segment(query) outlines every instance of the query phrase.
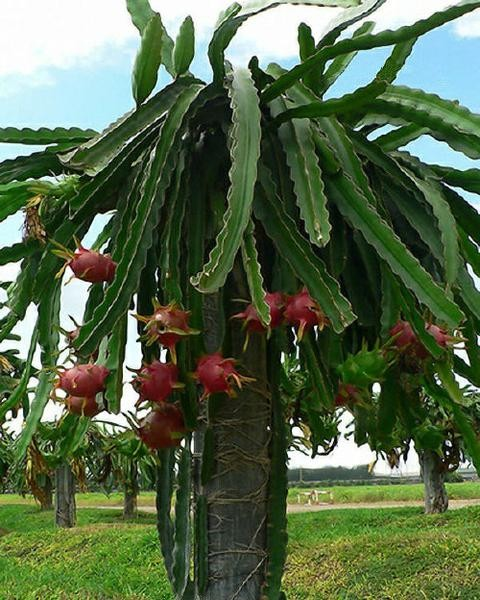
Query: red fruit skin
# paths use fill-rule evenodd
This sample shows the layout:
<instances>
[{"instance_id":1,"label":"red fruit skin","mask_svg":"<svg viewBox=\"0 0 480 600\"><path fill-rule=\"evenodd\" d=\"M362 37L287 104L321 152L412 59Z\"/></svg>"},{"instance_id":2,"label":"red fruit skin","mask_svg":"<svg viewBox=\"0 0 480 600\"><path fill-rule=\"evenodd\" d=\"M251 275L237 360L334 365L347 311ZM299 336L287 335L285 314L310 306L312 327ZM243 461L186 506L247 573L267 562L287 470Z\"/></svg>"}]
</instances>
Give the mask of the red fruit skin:
<instances>
[{"instance_id":1,"label":"red fruit skin","mask_svg":"<svg viewBox=\"0 0 480 600\"><path fill-rule=\"evenodd\" d=\"M162 403L171 393L178 379L178 369L173 363L162 363L159 361L155 361L150 364L144 366L135 379L133 383L134 387L141 397L141 399L157 403Z\"/></svg>"},{"instance_id":2,"label":"red fruit skin","mask_svg":"<svg viewBox=\"0 0 480 600\"><path fill-rule=\"evenodd\" d=\"M265 299L270 308L270 315L271 319L270 326L271 329L275 328L279 326L283 323L284 317L284 312L286 300L284 294L280 292L272 292L266 294Z\"/></svg>"},{"instance_id":3,"label":"red fruit skin","mask_svg":"<svg viewBox=\"0 0 480 600\"><path fill-rule=\"evenodd\" d=\"M429 333L433 336L438 345L444 348L446 348L453 338L450 336L448 334L445 330L434 324L428 324L426 328Z\"/></svg>"},{"instance_id":4,"label":"red fruit skin","mask_svg":"<svg viewBox=\"0 0 480 600\"><path fill-rule=\"evenodd\" d=\"M68 264L76 278L91 283L100 283L105 282L110 283L114 278L116 270L116 264L109 255L100 254L100 253L80 247L76 251L73 257Z\"/></svg>"},{"instance_id":5,"label":"red fruit skin","mask_svg":"<svg viewBox=\"0 0 480 600\"><path fill-rule=\"evenodd\" d=\"M158 336L158 340L165 348L170 349L174 347L181 339L183 337L179 334L171 333L159 333Z\"/></svg>"},{"instance_id":6,"label":"red fruit skin","mask_svg":"<svg viewBox=\"0 0 480 600\"><path fill-rule=\"evenodd\" d=\"M395 326L391 328L390 333L392 337L396 336L393 343L401 350L413 344L417 343L417 337L412 328L409 322L400 320L395 324Z\"/></svg>"},{"instance_id":7,"label":"red fruit skin","mask_svg":"<svg viewBox=\"0 0 480 600\"><path fill-rule=\"evenodd\" d=\"M181 436L186 433L182 412L176 406L166 403L164 403L147 415L141 422L138 430L138 434L140 438L150 449L155 450L179 446L181 442Z\"/></svg>"},{"instance_id":8,"label":"red fruit skin","mask_svg":"<svg viewBox=\"0 0 480 600\"><path fill-rule=\"evenodd\" d=\"M66 407L70 413L91 418L99 414L102 410L98 405L96 401L95 396L89 397L68 396L65 401Z\"/></svg>"},{"instance_id":9,"label":"red fruit skin","mask_svg":"<svg viewBox=\"0 0 480 600\"><path fill-rule=\"evenodd\" d=\"M357 387L353 385L349 384L340 383L338 387L338 392L336 396L334 401L336 407L342 407L350 403L355 402L358 400L360 393Z\"/></svg>"},{"instance_id":10,"label":"red fruit skin","mask_svg":"<svg viewBox=\"0 0 480 600\"><path fill-rule=\"evenodd\" d=\"M391 336L397 336L393 342L401 352L404 352L420 360L425 360L431 355L424 346L418 339L409 322L400 320L390 331ZM426 331L432 335L439 346L446 348L452 339L445 330L434 324L425 324Z\"/></svg>"},{"instance_id":11,"label":"red fruit skin","mask_svg":"<svg viewBox=\"0 0 480 600\"><path fill-rule=\"evenodd\" d=\"M68 394L75 397L93 397L98 393L102 392L105 388L105 381L110 372L107 368L102 365L90 364L82 364L61 372L57 383L57 387L63 390Z\"/></svg>"},{"instance_id":12,"label":"red fruit skin","mask_svg":"<svg viewBox=\"0 0 480 600\"><path fill-rule=\"evenodd\" d=\"M284 314L285 317L290 324L298 328L300 339L304 331L308 331L317 325L322 328L327 324L327 320L318 304L309 294L307 289L303 288L299 293L287 298L287 305Z\"/></svg>"},{"instance_id":13,"label":"red fruit skin","mask_svg":"<svg viewBox=\"0 0 480 600\"><path fill-rule=\"evenodd\" d=\"M188 311L184 311L172 304L165 306L158 306L152 316L147 318L141 317L147 323L146 328L148 333L148 337L159 342L165 347L171 350L185 335L174 332L168 330L173 329L184 331L186 336L192 332L188 322L190 314Z\"/></svg>"},{"instance_id":14,"label":"red fruit skin","mask_svg":"<svg viewBox=\"0 0 480 600\"><path fill-rule=\"evenodd\" d=\"M273 329L281 325L283 321L283 312L285 305L285 300L284 295L280 292L270 292L265 294L265 300L270 309L270 323L269 328ZM247 327L248 331L252 332L263 333L267 330L262 323L253 304L249 304L244 311L233 316L232 318L241 319L244 321Z\"/></svg>"},{"instance_id":15,"label":"red fruit skin","mask_svg":"<svg viewBox=\"0 0 480 600\"><path fill-rule=\"evenodd\" d=\"M216 393L227 393L229 396L233 394L232 382L239 383L244 378L236 371L234 359L224 358L219 352L200 358L197 364L197 369L195 373L195 377L204 387L203 398Z\"/></svg>"},{"instance_id":16,"label":"red fruit skin","mask_svg":"<svg viewBox=\"0 0 480 600\"><path fill-rule=\"evenodd\" d=\"M243 320L249 332L263 333L267 330L263 325L253 304L249 304L246 309L242 312L235 315L231 318L237 318Z\"/></svg>"}]
</instances>

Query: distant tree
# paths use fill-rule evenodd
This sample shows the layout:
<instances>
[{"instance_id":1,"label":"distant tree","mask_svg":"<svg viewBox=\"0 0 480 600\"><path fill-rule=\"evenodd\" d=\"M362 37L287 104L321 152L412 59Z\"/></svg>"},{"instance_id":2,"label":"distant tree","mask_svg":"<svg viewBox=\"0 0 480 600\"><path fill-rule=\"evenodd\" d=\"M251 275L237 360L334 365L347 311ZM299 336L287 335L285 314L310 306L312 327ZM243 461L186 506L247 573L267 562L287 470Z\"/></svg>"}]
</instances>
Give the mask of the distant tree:
<instances>
[{"instance_id":1,"label":"distant tree","mask_svg":"<svg viewBox=\"0 0 480 600\"><path fill-rule=\"evenodd\" d=\"M137 498L141 489L154 489L156 478L157 461L142 442L136 437L132 431L122 431L114 430L93 424L83 445L88 481L95 485L100 485L102 490L108 494L117 489L122 490L124 495L124 504L123 515L125 519L133 519L137 513Z\"/></svg>"},{"instance_id":2,"label":"distant tree","mask_svg":"<svg viewBox=\"0 0 480 600\"><path fill-rule=\"evenodd\" d=\"M399 466L402 459L406 461L412 446L417 451L422 478L425 486L425 510L427 514L445 512L448 508L448 496L445 484L449 473L455 472L463 461L468 460L468 448L471 442L464 437L464 422L461 426L436 399L418 392L414 402L410 399L411 404L397 405L398 417L391 413L387 414L381 396L373 395L370 405L364 403L352 411L354 415L362 411L361 421L363 428L355 434L355 439L358 444L366 443L380 456L386 459L392 468ZM465 389L463 395L463 418L473 432L480 432L480 397L475 390ZM391 425L388 429L382 419L388 419ZM390 412L395 409L394 405L389 403Z\"/></svg>"}]
</instances>

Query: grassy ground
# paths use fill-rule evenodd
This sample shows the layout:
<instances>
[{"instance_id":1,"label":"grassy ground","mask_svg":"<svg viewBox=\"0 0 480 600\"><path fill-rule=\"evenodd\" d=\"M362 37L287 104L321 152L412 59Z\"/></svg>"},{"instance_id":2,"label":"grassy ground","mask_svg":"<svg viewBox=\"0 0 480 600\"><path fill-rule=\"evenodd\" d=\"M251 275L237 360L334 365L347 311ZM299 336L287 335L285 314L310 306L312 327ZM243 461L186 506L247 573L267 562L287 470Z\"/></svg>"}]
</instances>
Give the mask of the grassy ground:
<instances>
[{"instance_id":1,"label":"grassy ground","mask_svg":"<svg viewBox=\"0 0 480 600\"><path fill-rule=\"evenodd\" d=\"M113 493L108 496L102 493L90 493L80 493L76 494L76 498L77 506L82 507L111 506L118 506L123 504L123 495L120 493ZM19 495L13 494L4 495L0 494L0 507L3 504L13 504L11 503L21 504L34 505L34 499L30 496L23 497ZM138 497L138 506L155 506L155 492L142 492Z\"/></svg>"},{"instance_id":2,"label":"grassy ground","mask_svg":"<svg viewBox=\"0 0 480 600\"><path fill-rule=\"evenodd\" d=\"M358 503L390 502L397 501L419 501L423 500L424 488L423 484L381 485L346 486L322 487L320 483L315 489L324 490L332 493L333 504ZM480 482L447 483L447 488L450 499L476 499L480 498ZM298 501L298 494L308 492L309 488L290 488L288 498L290 503L294 503ZM328 496L324 495L325 501L328 501ZM301 502L305 502L303 496Z\"/></svg>"},{"instance_id":3,"label":"grassy ground","mask_svg":"<svg viewBox=\"0 0 480 600\"><path fill-rule=\"evenodd\" d=\"M288 600L478 600L480 587L480 507L472 507L433 517L424 516L418 508L331 511L292 515L289 520L290 540L285 586ZM0 538L0 600L172 600L159 554L153 515L142 515L137 522L122 523L118 510L79 509L78 528L67 531L55 531L51 513L39 513L34 506L4 503L0 508L0 528L5 532Z\"/></svg>"},{"instance_id":4,"label":"grassy ground","mask_svg":"<svg viewBox=\"0 0 480 600\"><path fill-rule=\"evenodd\" d=\"M315 489L323 489L332 493L333 504L364 503L406 501L423 501L423 484L405 484L403 485L340 486L328 488L320 485ZM122 505L123 499L122 494L114 493L107 497L104 493L90 493L86 494L77 494L77 503L79 507L112 506ZM480 482L447 483L448 492L450 499L480 499ZM0 506L4 503L33 504L33 500L29 497L25 498L15 495L0 495ZM138 502L139 506L155 506L155 492L143 492L139 495ZM288 498L291 504L298 503L298 494L308 492L310 488L290 488ZM329 501L329 496L321 496L324 501ZM301 503L305 503L305 496L301 496Z\"/></svg>"}]
</instances>

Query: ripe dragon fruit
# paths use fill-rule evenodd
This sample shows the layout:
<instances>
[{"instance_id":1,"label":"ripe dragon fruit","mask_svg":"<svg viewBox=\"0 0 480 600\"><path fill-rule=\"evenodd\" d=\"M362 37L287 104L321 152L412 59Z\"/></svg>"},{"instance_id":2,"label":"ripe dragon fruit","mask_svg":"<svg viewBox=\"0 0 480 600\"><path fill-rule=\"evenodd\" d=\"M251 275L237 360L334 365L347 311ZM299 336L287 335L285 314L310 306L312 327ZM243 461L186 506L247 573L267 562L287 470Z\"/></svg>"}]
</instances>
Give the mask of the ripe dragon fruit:
<instances>
[{"instance_id":1,"label":"ripe dragon fruit","mask_svg":"<svg viewBox=\"0 0 480 600\"><path fill-rule=\"evenodd\" d=\"M147 447L153 450L175 447L179 446L186 432L182 411L173 404L163 403L150 412L141 422L137 430L138 435Z\"/></svg>"},{"instance_id":2,"label":"ripe dragon fruit","mask_svg":"<svg viewBox=\"0 0 480 600\"><path fill-rule=\"evenodd\" d=\"M114 279L117 264L112 259L110 255L102 254L92 250L86 249L81 246L75 251L73 258L69 261L68 265L77 279L91 283L100 283L104 282L109 283Z\"/></svg>"},{"instance_id":3,"label":"ripe dragon fruit","mask_svg":"<svg viewBox=\"0 0 480 600\"><path fill-rule=\"evenodd\" d=\"M270 324L268 328L264 326L253 304L249 304L245 310L232 316L232 319L240 319L244 321L244 325L250 333L251 332L263 333L269 329L273 329L281 325L283 320L283 312L285 305L285 300L284 295L280 292L270 292L265 294L265 301L270 310Z\"/></svg>"},{"instance_id":4,"label":"ripe dragon fruit","mask_svg":"<svg viewBox=\"0 0 480 600\"><path fill-rule=\"evenodd\" d=\"M71 396L78 397L93 397L98 393L102 392L105 388L105 381L110 372L107 368L101 365L93 364L81 364L71 368L60 372L56 387L61 389Z\"/></svg>"},{"instance_id":5,"label":"ripe dragon fruit","mask_svg":"<svg viewBox=\"0 0 480 600\"><path fill-rule=\"evenodd\" d=\"M199 383L203 384L204 392L201 399L205 398L212 394L219 393L225 393L231 397L235 397L234 385L241 389L243 383L254 381L254 379L243 376L238 373L235 368L236 361L231 358L224 358L219 352L201 357L197 364L197 369L195 373L195 377Z\"/></svg>"},{"instance_id":6,"label":"ripe dragon fruit","mask_svg":"<svg viewBox=\"0 0 480 600\"><path fill-rule=\"evenodd\" d=\"M52 252L67 261L56 277L60 277L67 266L71 269L76 278L89 283L110 283L114 278L117 265L109 254L102 254L96 251L84 248L77 240L77 249L73 252L57 243L53 242L58 248Z\"/></svg>"},{"instance_id":7,"label":"ripe dragon fruit","mask_svg":"<svg viewBox=\"0 0 480 600\"><path fill-rule=\"evenodd\" d=\"M176 364L176 352L175 347L178 342L186 336L200 333L190 328L188 323L190 312L183 310L174 302L164 306L155 300L154 303L154 313L149 316L136 315L137 319L145 324L145 334L142 338L146 340L148 346L158 342L169 350L172 361Z\"/></svg>"},{"instance_id":8,"label":"ripe dragon fruit","mask_svg":"<svg viewBox=\"0 0 480 600\"><path fill-rule=\"evenodd\" d=\"M402 350L413 344L417 343L417 337L412 328L409 322L401 320L400 319L390 331L390 335L395 338L393 341L394 345L399 349Z\"/></svg>"},{"instance_id":9,"label":"ripe dragon fruit","mask_svg":"<svg viewBox=\"0 0 480 600\"><path fill-rule=\"evenodd\" d=\"M163 363L157 360L149 364L145 365L138 373L132 384L141 397L139 402L148 401L158 403L163 403L174 390L184 386L178 383L178 367L172 363Z\"/></svg>"},{"instance_id":10,"label":"ripe dragon fruit","mask_svg":"<svg viewBox=\"0 0 480 600\"><path fill-rule=\"evenodd\" d=\"M65 404L69 412L76 415L92 418L104 410L97 404L95 396L84 397L72 396L68 396L65 400Z\"/></svg>"},{"instance_id":11,"label":"ripe dragon fruit","mask_svg":"<svg viewBox=\"0 0 480 600\"><path fill-rule=\"evenodd\" d=\"M399 320L390 330L390 334L393 339L393 345L397 348L399 352L405 355L410 359L415 359L424 360L430 357L430 353L428 351L418 338L411 325L408 321ZM463 338L449 335L446 331L437 325L432 323L426 323L425 326L426 331L431 334L439 346L446 348L453 346L457 343L464 341Z\"/></svg>"},{"instance_id":12,"label":"ripe dragon fruit","mask_svg":"<svg viewBox=\"0 0 480 600\"><path fill-rule=\"evenodd\" d=\"M287 305L284 313L285 317L290 324L297 328L297 338L301 341L305 332L317 325L321 331L329 322L318 304L309 294L307 289L303 288L300 292L287 298Z\"/></svg>"}]
</instances>

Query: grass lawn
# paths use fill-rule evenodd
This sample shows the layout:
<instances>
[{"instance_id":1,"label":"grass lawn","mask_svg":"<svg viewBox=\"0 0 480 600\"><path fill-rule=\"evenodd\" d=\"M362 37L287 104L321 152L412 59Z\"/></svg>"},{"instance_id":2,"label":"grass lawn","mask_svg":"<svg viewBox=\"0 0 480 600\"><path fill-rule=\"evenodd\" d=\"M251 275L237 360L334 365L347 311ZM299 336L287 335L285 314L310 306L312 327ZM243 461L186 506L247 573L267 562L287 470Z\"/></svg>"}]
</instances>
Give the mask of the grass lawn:
<instances>
[{"instance_id":1,"label":"grass lawn","mask_svg":"<svg viewBox=\"0 0 480 600\"><path fill-rule=\"evenodd\" d=\"M315 489L323 489L332 493L333 504L364 503L403 501L423 501L424 484L381 485L357 486L339 486L322 488L321 484ZM119 506L123 501L122 493L114 493L107 497L104 493L89 493L85 494L79 493L76 497L78 507ZM480 482L447 483L448 492L450 499L480 499ZM0 506L5 503L29 504L33 506L34 502L31 497L24 498L18 495L0 495ZM138 506L155 506L155 492L142 492L138 498ZM289 503L294 504L298 502L298 494L308 492L310 488L290 488L288 496Z\"/></svg>"},{"instance_id":2,"label":"grass lawn","mask_svg":"<svg viewBox=\"0 0 480 600\"><path fill-rule=\"evenodd\" d=\"M121 506L123 502L123 494L115 492L108 496L102 493L76 493L76 502L78 507L115 506ZM0 507L4 504L22 504L35 505L34 497L28 496L24 497L14 494L0 494ZM153 492L141 492L138 498L138 506L155 506L155 493Z\"/></svg>"},{"instance_id":3,"label":"grass lawn","mask_svg":"<svg viewBox=\"0 0 480 600\"><path fill-rule=\"evenodd\" d=\"M333 504L358 503L390 502L397 501L423 501L424 488L423 484L364 485L360 486L344 486L324 487L320 484L314 488L331 492L333 499ZM480 498L480 482L464 482L460 483L446 483L448 494L450 499L476 499ZM310 488L290 488L288 498L290 503L296 503L298 494L304 492L308 492Z\"/></svg>"},{"instance_id":4,"label":"grass lawn","mask_svg":"<svg viewBox=\"0 0 480 600\"><path fill-rule=\"evenodd\" d=\"M480 587L480 507L469 507L440 516L426 517L418 508L330 511L290 515L290 542L285 587L289 600L439 600L461 599L478 600ZM0 600L172 600L159 554L153 515L143 514L136 522L122 523L118 511L87 508L78 510L78 528L61 532L53 528L51 513L40 513L34 506L4 503L0 507L0 527L4 534L0 538Z\"/></svg>"}]
</instances>

